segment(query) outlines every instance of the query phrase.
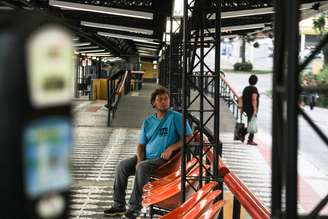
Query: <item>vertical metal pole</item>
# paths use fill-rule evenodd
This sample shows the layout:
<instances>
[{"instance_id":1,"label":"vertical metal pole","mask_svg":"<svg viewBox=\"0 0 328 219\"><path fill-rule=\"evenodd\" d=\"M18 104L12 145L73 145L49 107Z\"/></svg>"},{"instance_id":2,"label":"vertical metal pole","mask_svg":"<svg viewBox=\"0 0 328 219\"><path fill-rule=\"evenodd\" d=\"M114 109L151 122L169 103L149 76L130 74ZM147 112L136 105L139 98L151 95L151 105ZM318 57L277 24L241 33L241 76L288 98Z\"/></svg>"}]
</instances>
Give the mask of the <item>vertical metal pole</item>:
<instances>
[{"instance_id":1,"label":"vertical metal pole","mask_svg":"<svg viewBox=\"0 0 328 219\"><path fill-rule=\"evenodd\" d=\"M231 103L230 99L231 101L231 91L229 87L228 92L228 97L227 95L228 105L228 106L230 110Z\"/></svg>"},{"instance_id":2,"label":"vertical metal pole","mask_svg":"<svg viewBox=\"0 0 328 219\"><path fill-rule=\"evenodd\" d=\"M238 121L240 112L239 108L237 107L236 117L236 121Z\"/></svg>"},{"instance_id":3,"label":"vertical metal pole","mask_svg":"<svg viewBox=\"0 0 328 219\"><path fill-rule=\"evenodd\" d=\"M174 93L173 95L173 88L174 86L174 91L175 93L176 82L174 82L173 78L173 67L172 63L173 55L172 41L173 35L172 33L173 19L171 14L170 19L170 38L169 55L169 81L168 88L170 92L171 100L171 106L177 107L175 106L176 102L176 98Z\"/></svg>"},{"instance_id":4,"label":"vertical metal pole","mask_svg":"<svg viewBox=\"0 0 328 219\"><path fill-rule=\"evenodd\" d=\"M240 219L240 216L241 206L239 201L234 195L233 200L233 219Z\"/></svg>"},{"instance_id":5,"label":"vertical metal pole","mask_svg":"<svg viewBox=\"0 0 328 219\"><path fill-rule=\"evenodd\" d=\"M214 99L215 108L214 135L215 142L214 151L214 162L213 175L218 178L219 174L218 168L219 162L219 156L222 156L222 147L220 143L220 92L219 92L221 88L220 83L221 61L220 63L221 39L221 8L222 0L216 0L216 12L215 17L216 19L215 24L215 79L214 77L215 83L215 92ZM221 191L223 191L223 182L219 182L219 186L218 186ZM223 208L219 215L219 219L223 218ZM219 195L219 199L223 200L223 192Z\"/></svg>"},{"instance_id":6,"label":"vertical metal pole","mask_svg":"<svg viewBox=\"0 0 328 219\"><path fill-rule=\"evenodd\" d=\"M287 160L286 179L286 218L297 218L297 187L298 189L297 180L297 161L298 139L298 95L299 97L298 88L298 71L299 37L299 11L298 13L299 4L298 0L290 0L286 2L286 12L289 15L286 24L286 46L288 53L287 62L288 60L287 72L287 76L288 86L286 86L287 96L287 136L286 141L287 151L286 156Z\"/></svg>"},{"instance_id":7,"label":"vertical metal pole","mask_svg":"<svg viewBox=\"0 0 328 219\"><path fill-rule=\"evenodd\" d=\"M271 208L271 213L273 218L281 218L282 198L282 186L283 182L282 173L282 167L284 144L283 104L283 93L276 88L283 86L284 70L285 38L284 34L285 26L285 8L283 0L275 0L274 3L274 9L275 13L274 20L274 59L273 74L272 78L273 82L272 115L272 177Z\"/></svg>"},{"instance_id":8,"label":"vertical metal pole","mask_svg":"<svg viewBox=\"0 0 328 219\"><path fill-rule=\"evenodd\" d=\"M76 66L75 77L75 83L74 94L75 98L78 98L79 94L78 96L78 89L79 91L78 87L79 83L78 84L79 77L80 61L80 55L77 55L76 58L76 64L75 68Z\"/></svg>"},{"instance_id":9,"label":"vertical metal pole","mask_svg":"<svg viewBox=\"0 0 328 219\"><path fill-rule=\"evenodd\" d=\"M219 95L220 87L220 78L219 80L220 74L220 29L221 21L220 23L221 4L221 0L216 0L217 8L216 12L215 43L215 75L214 81L215 85L214 102L215 109L214 122L214 140L215 138L214 152L213 175L216 177L220 176L219 175L218 168L219 160L219 156L222 152L222 148L219 148L220 136L220 99ZM219 187L223 187L222 183L220 183Z\"/></svg>"},{"instance_id":10,"label":"vertical metal pole","mask_svg":"<svg viewBox=\"0 0 328 219\"><path fill-rule=\"evenodd\" d=\"M204 110L204 74L205 76L204 67L204 36L205 16L205 9L203 3L201 4L200 15L201 16L200 31L200 73L198 78L199 84L198 84L200 92L200 107L199 105L200 111L199 117L200 119L200 129L201 127L200 136L200 157L199 164L200 162L200 167L202 167L203 163L203 142L204 144L203 137L203 129L202 131L204 120ZM202 187L202 184L203 168L200 168L199 171L199 177L200 175L199 183L199 187Z\"/></svg>"},{"instance_id":11,"label":"vertical metal pole","mask_svg":"<svg viewBox=\"0 0 328 219\"><path fill-rule=\"evenodd\" d=\"M187 67L187 47L188 21L188 0L184 0L184 4L183 23L183 64L182 85L182 107L183 105L182 112L183 117L182 132L182 150L181 154L182 158L181 167L181 203L185 202L186 196L185 192L186 172L186 140L185 136L186 132L186 93Z\"/></svg>"},{"instance_id":12,"label":"vertical metal pole","mask_svg":"<svg viewBox=\"0 0 328 219\"><path fill-rule=\"evenodd\" d=\"M166 68L167 81L166 86L168 89L170 82L170 50L169 45L166 45L166 54L165 52L167 62L165 63L167 63ZM165 36L165 41L167 40L166 37L166 33Z\"/></svg>"},{"instance_id":13,"label":"vertical metal pole","mask_svg":"<svg viewBox=\"0 0 328 219\"><path fill-rule=\"evenodd\" d=\"M191 57L191 51L192 53L191 47L191 38L193 38L189 35L189 31L188 34L186 37L187 40L190 44L188 44L189 48L188 47L187 58L187 77L188 75L191 76L193 74L191 68L192 70L193 63L194 63ZM192 87L189 81L192 78L188 78L190 79L186 81L186 96L187 94L186 101L186 102L189 107L190 103L191 87Z\"/></svg>"},{"instance_id":14,"label":"vertical metal pole","mask_svg":"<svg viewBox=\"0 0 328 219\"><path fill-rule=\"evenodd\" d=\"M107 127L111 126L110 125L110 118L111 104L110 97L111 99L111 94L110 89L112 89L111 86L111 84L109 84L110 79L107 79L107 105L108 109L107 122Z\"/></svg>"},{"instance_id":15,"label":"vertical metal pole","mask_svg":"<svg viewBox=\"0 0 328 219\"><path fill-rule=\"evenodd\" d=\"M164 48L165 46L163 48L163 62L162 60L163 64L163 70L164 68L163 75L163 86L166 87L166 86L167 82L166 84L167 78L166 80L167 76L167 74L166 70L167 72L166 63L166 56Z\"/></svg>"},{"instance_id":16,"label":"vertical metal pole","mask_svg":"<svg viewBox=\"0 0 328 219\"><path fill-rule=\"evenodd\" d=\"M166 43L167 39L166 31L165 33L164 31L164 35L165 49L165 54L164 56L166 61L165 70L166 79L165 86L167 88L169 88L170 76L170 61L169 59L170 51L171 50L167 51L168 49L168 47Z\"/></svg>"},{"instance_id":17,"label":"vertical metal pole","mask_svg":"<svg viewBox=\"0 0 328 219\"><path fill-rule=\"evenodd\" d=\"M151 204L149 213L150 215L150 219L153 219L153 205L152 206Z\"/></svg>"},{"instance_id":18,"label":"vertical metal pole","mask_svg":"<svg viewBox=\"0 0 328 219\"><path fill-rule=\"evenodd\" d=\"M102 57L99 57L98 66L99 64L99 68L98 71L99 69L97 76L97 78L100 78L101 77L102 65Z\"/></svg>"}]
</instances>

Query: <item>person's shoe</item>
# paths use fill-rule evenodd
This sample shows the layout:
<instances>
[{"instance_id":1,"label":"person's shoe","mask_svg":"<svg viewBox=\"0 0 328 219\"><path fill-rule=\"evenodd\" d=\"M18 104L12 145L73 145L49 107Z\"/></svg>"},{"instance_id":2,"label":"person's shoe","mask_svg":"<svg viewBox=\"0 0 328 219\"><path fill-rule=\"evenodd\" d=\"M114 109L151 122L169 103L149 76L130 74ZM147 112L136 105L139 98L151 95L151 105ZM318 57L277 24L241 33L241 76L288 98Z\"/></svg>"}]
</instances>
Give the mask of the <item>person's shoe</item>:
<instances>
[{"instance_id":1,"label":"person's shoe","mask_svg":"<svg viewBox=\"0 0 328 219\"><path fill-rule=\"evenodd\" d=\"M245 135L242 134L239 139L243 144L245 140Z\"/></svg>"},{"instance_id":2,"label":"person's shoe","mask_svg":"<svg viewBox=\"0 0 328 219\"><path fill-rule=\"evenodd\" d=\"M140 213L141 212L137 211L128 210L122 217L122 218L127 219L136 219L140 218Z\"/></svg>"},{"instance_id":3,"label":"person's shoe","mask_svg":"<svg viewBox=\"0 0 328 219\"><path fill-rule=\"evenodd\" d=\"M250 145L257 146L258 144L253 141L248 140L247 144Z\"/></svg>"},{"instance_id":4,"label":"person's shoe","mask_svg":"<svg viewBox=\"0 0 328 219\"><path fill-rule=\"evenodd\" d=\"M126 213L126 209L121 207L114 207L112 206L111 208L104 210L104 214L107 216L121 216L125 214Z\"/></svg>"}]
</instances>

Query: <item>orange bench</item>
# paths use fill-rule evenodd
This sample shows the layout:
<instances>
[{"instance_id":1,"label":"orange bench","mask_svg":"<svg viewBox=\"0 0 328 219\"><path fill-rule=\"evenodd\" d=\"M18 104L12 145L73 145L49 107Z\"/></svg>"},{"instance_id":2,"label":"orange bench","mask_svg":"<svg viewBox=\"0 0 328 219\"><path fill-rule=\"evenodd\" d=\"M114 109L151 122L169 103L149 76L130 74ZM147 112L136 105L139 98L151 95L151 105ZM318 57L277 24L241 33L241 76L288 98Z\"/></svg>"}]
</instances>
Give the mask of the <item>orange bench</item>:
<instances>
[{"instance_id":1,"label":"orange bench","mask_svg":"<svg viewBox=\"0 0 328 219\"><path fill-rule=\"evenodd\" d=\"M223 208L224 202L224 201L220 200L222 201L219 201L215 203L206 211L198 218L200 219L217 219L222 208Z\"/></svg>"},{"instance_id":2,"label":"orange bench","mask_svg":"<svg viewBox=\"0 0 328 219\"><path fill-rule=\"evenodd\" d=\"M176 171L180 169L181 163L181 155L179 151L176 155L175 155L168 161L162 165L152 173L152 177L155 178L160 178L168 175L171 173Z\"/></svg>"},{"instance_id":3,"label":"orange bench","mask_svg":"<svg viewBox=\"0 0 328 219\"><path fill-rule=\"evenodd\" d=\"M167 209L173 209L177 206L181 204L180 200L181 190L181 181L180 177L169 184L158 187L143 194L143 200L142 204L145 208L146 207L153 205L159 206L159 207ZM186 182L186 196L187 198L194 192L193 188L191 188L190 184L194 185L198 183L198 181L194 180L196 181L189 181L189 183ZM198 176L199 172L199 166L195 166L188 174L188 176L194 177Z\"/></svg>"},{"instance_id":4,"label":"orange bench","mask_svg":"<svg viewBox=\"0 0 328 219\"><path fill-rule=\"evenodd\" d=\"M188 200L185 202L179 207L175 209L161 218L165 219L174 218L174 219L179 218L186 214L201 200L212 191L214 187L219 183L216 182L212 182L205 184L202 188L190 196Z\"/></svg>"},{"instance_id":5,"label":"orange bench","mask_svg":"<svg viewBox=\"0 0 328 219\"><path fill-rule=\"evenodd\" d=\"M197 219L212 205L215 199L216 198L221 194L221 190L216 190L211 192L207 195L200 201L186 214L181 218L183 219Z\"/></svg>"},{"instance_id":6,"label":"orange bench","mask_svg":"<svg viewBox=\"0 0 328 219\"><path fill-rule=\"evenodd\" d=\"M166 176L155 180L148 183L144 186L143 191L146 192L152 189L153 189L158 186L166 185L166 184L171 182L175 180L176 179L181 176L181 171L179 168L177 171L173 172L170 174ZM188 172L192 167L193 167L196 165L197 161L196 157L187 163L186 168Z\"/></svg>"},{"instance_id":7,"label":"orange bench","mask_svg":"<svg viewBox=\"0 0 328 219\"><path fill-rule=\"evenodd\" d=\"M189 219L203 217L209 218L214 215L218 214L224 202L218 202L213 205L215 198L222 194L220 190L209 192L219 183L215 182L211 182L205 185L199 190L196 192L191 187L189 183L191 182L194 187L199 184L197 180L186 182L186 197L188 200L182 204L180 199L181 191L181 156L179 152L168 162L159 168L153 175L160 178L148 183L144 187L143 201L142 204L144 207L155 206L164 209L175 209L162 218L173 218L171 219L184 218ZM199 165L197 159L195 158L188 162L186 166L187 172L189 171L188 176L199 176ZM196 141L199 140L199 133L195 132L195 136ZM208 140L205 136L204 142L208 142ZM205 166L203 172L210 166ZM182 205L178 208L175 207L180 205L181 203ZM206 213L208 209L210 213Z\"/></svg>"}]
</instances>

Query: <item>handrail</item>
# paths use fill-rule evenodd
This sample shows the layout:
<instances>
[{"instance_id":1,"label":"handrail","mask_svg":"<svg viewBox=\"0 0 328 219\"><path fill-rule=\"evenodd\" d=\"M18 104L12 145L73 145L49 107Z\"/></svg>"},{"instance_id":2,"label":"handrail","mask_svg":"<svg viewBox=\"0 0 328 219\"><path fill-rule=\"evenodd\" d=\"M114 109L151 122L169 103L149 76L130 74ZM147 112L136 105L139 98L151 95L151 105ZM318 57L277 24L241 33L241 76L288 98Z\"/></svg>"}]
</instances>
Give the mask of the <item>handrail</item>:
<instances>
[{"instance_id":1,"label":"handrail","mask_svg":"<svg viewBox=\"0 0 328 219\"><path fill-rule=\"evenodd\" d=\"M126 70L124 74L122 73L118 73L116 74L112 77L108 78L107 83L108 98L107 100L108 112L107 125L109 128L111 121L111 116L113 120L117 109L120 99L122 95L123 89L125 86L125 93L129 92L130 87L125 84L130 82L127 80L129 72L129 71ZM114 80L118 80L117 84Z\"/></svg>"},{"instance_id":2,"label":"handrail","mask_svg":"<svg viewBox=\"0 0 328 219\"><path fill-rule=\"evenodd\" d=\"M220 74L220 78L226 85L227 83L227 85L234 95L238 97L239 99L239 95L238 94L230 84L225 78L222 74Z\"/></svg>"},{"instance_id":3,"label":"handrail","mask_svg":"<svg viewBox=\"0 0 328 219\"><path fill-rule=\"evenodd\" d=\"M126 71L124 75L123 83L122 81L121 84L120 88L119 88L117 93L118 95L122 95L122 90L125 85L126 79L127 79L128 71Z\"/></svg>"},{"instance_id":4,"label":"handrail","mask_svg":"<svg viewBox=\"0 0 328 219\"><path fill-rule=\"evenodd\" d=\"M228 107L232 112L237 121L239 120L241 123L243 120L243 116L245 116L245 113L243 113L242 108L241 109L238 105L238 100L241 96L237 93L230 83L224 78L224 72L221 71L220 78L220 97L222 97L224 101L228 104Z\"/></svg>"},{"instance_id":5,"label":"handrail","mask_svg":"<svg viewBox=\"0 0 328 219\"><path fill-rule=\"evenodd\" d=\"M238 105L238 100L240 96L225 78L225 73L222 71L220 71L219 81L220 85L219 95L227 104L229 109L233 114L234 118L235 116L236 121L242 122L243 121L243 117L246 117L246 114L242 112L242 107L241 109ZM214 96L214 85L213 81L207 85L206 88L206 93L211 94L213 98ZM192 83L198 84L201 79L196 77L193 79L196 80Z\"/></svg>"},{"instance_id":6,"label":"handrail","mask_svg":"<svg viewBox=\"0 0 328 219\"><path fill-rule=\"evenodd\" d=\"M219 156L219 171L220 177L223 177L223 181L232 193L234 197L238 199L240 204L244 207L250 216L257 219L270 219L270 212L263 203L263 202L259 200L237 176L226 166ZM214 144L213 132L206 127L202 127L204 135L205 135L204 140ZM212 150L207 150L205 146L203 151L208 151L206 155L209 161L213 164L214 160L214 155ZM188 115L192 122L198 125L200 121L192 115Z\"/></svg>"},{"instance_id":7,"label":"handrail","mask_svg":"<svg viewBox=\"0 0 328 219\"><path fill-rule=\"evenodd\" d=\"M250 216L255 219L263 219L267 218L268 219L270 218L270 214L269 210L265 207L263 203L259 201L255 195L248 189L234 173L230 172L223 177L225 184L238 200L239 200L240 204L244 207Z\"/></svg>"},{"instance_id":8,"label":"handrail","mask_svg":"<svg viewBox=\"0 0 328 219\"><path fill-rule=\"evenodd\" d=\"M230 170L224 163L220 156L219 171L220 172L225 184L236 198L238 199L240 203L245 209L251 217L257 219L261 219L270 218L270 212L265 206L249 189L234 173L230 171ZM210 149L207 153L208 160L212 163L213 163L213 153Z\"/></svg>"}]
</instances>

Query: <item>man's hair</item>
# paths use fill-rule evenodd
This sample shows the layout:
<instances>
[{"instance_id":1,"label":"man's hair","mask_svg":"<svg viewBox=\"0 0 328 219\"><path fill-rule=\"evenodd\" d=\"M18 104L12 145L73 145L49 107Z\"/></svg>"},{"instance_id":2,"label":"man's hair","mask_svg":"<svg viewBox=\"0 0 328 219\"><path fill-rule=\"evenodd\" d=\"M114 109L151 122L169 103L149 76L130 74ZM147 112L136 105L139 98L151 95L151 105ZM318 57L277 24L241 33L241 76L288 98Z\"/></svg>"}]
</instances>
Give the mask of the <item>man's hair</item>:
<instances>
[{"instance_id":1,"label":"man's hair","mask_svg":"<svg viewBox=\"0 0 328 219\"><path fill-rule=\"evenodd\" d=\"M249 78L249 84L251 85L255 85L257 83L258 79L256 75L251 75Z\"/></svg>"},{"instance_id":2,"label":"man's hair","mask_svg":"<svg viewBox=\"0 0 328 219\"><path fill-rule=\"evenodd\" d=\"M166 94L169 96L169 92L166 88L162 87L157 88L154 92L153 90L153 93L151 95L151 105L153 105L155 101L157 95Z\"/></svg>"}]
</instances>

